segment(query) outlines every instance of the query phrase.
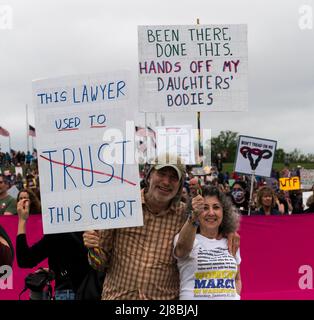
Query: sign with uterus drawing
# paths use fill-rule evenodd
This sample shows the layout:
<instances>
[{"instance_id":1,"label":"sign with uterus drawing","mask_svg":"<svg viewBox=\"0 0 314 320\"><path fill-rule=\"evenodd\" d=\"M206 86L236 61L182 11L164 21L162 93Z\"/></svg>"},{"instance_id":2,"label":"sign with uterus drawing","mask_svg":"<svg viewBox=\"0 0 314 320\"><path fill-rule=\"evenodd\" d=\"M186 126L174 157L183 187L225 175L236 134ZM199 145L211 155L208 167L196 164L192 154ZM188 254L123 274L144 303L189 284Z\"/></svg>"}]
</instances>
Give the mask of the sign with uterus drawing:
<instances>
[{"instance_id":1,"label":"sign with uterus drawing","mask_svg":"<svg viewBox=\"0 0 314 320\"><path fill-rule=\"evenodd\" d=\"M234 171L238 173L247 174L253 174L259 176L270 177L275 153L276 149L277 142L273 140L265 139L254 137L240 135L238 143L237 154Z\"/></svg>"}]
</instances>

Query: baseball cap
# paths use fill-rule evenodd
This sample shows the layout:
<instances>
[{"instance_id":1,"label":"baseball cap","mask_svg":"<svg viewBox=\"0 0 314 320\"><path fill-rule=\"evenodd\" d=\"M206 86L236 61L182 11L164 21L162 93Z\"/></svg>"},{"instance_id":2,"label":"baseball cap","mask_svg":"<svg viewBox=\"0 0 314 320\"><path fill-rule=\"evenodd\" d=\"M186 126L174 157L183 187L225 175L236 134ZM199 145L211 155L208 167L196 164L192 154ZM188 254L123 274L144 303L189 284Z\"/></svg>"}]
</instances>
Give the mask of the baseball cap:
<instances>
[{"instance_id":1,"label":"baseball cap","mask_svg":"<svg viewBox=\"0 0 314 320\"><path fill-rule=\"evenodd\" d=\"M154 169L158 171L159 170L166 167L170 167L174 169L177 173L179 179L180 181L182 177L182 173L181 171L178 167L177 165L173 164L158 164L154 166Z\"/></svg>"},{"instance_id":2,"label":"baseball cap","mask_svg":"<svg viewBox=\"0 0 314 320\"><path fill-rule=\"evenodd\" d=\"M166 167L170 167L174 169L177 173L179 180L184 180L186 172L186 168L183 161L180 156L168 153L164 153L166 154L162 154L154 159L151 163L151 167L147 175L148 177L152 169L159 170Z\"/></svg>"}]
</instances>

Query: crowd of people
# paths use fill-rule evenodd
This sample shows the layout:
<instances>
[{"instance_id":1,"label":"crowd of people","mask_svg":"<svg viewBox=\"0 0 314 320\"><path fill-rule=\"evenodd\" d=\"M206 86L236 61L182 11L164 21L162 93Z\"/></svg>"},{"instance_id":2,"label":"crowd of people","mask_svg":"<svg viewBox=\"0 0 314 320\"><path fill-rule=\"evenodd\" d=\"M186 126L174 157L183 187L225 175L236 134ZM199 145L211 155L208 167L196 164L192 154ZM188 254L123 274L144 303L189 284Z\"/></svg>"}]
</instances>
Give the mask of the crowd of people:
<instances>
[{"instance_id":1,"label":"crowd of people","mask_svg":"<svg viewBox=\"0 0 314 320\"><path fill-rule=\"evenodd\" d=\"M16 243L16 256L18 264L21 268L30 268L47 258L50 269L54 272L56 281L56 299L77 299L82 293L82 282L87 289L91 272L97 271L94 275L94 283L98 281L99 287L95 286L91 290L98 290L91 297L101 299L240 299L241 289L239 238L237 232L241 215L279 215L309 212L314 212L314 193L308 200L308 209L304 211L301 191L285 192L278 189L278 177L299 173L292 172L286 168L280 172L273 171L271 181L258 176L253 183L253 195L250 200L250 180L249 176L224 173L213 166L204 174L196 175L192 168L180 163L180 159L174 164L167 163L148 165L143 168L141 186L143 217L144 227L138 227L46 235L31 247L28 246L26 227L29 215L41 213L37 164L28 167L19 186L12 177L13 173L0 175L0 215L12 215L17 214L19 219ZM1 254L6 256L6 261L12 261L8 248L8 239L0 235ZM7 193L14 182L19 191L16 200Z\"/></svg>"},{"instance_id":2,"label":"crowd of people","mask_svg":"<svg viewBox=\"0 0 314 320\"><path fill-rule=\"evenodd\" d=\"M273 170L270 178L256 176L253 181L252 196L250 200L251 182L251 175L241 175L234 172L230 174L227 172L223 173L215 165L210 168L210 172L195 177L191 169L187 174L182 197L182 202L187 202L198 194L201 194L202 187L209 185L215 186L232 200L233 204L238 210L241 215L282 215L308 213L314 212L314 199L311 194L304 205L303 200L303 191L314 191L314 184L312 190L298 190L284 191L279 189L279 178L286 177L292 177L296 176L300 177L300 167L294 168L290 170L287 166L282 170L278 171Z\"/></svg>"}]
</instances>

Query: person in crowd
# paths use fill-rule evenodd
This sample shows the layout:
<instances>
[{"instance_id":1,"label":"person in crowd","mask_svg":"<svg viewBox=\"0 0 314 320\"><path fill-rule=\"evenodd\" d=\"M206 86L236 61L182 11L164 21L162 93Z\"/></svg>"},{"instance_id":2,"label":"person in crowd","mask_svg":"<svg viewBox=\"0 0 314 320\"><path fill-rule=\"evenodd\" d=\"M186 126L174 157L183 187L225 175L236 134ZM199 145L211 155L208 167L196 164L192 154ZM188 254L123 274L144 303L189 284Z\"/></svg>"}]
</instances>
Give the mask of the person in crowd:
<instances>
[{"instance_id":1,"label":"person in crowd","mask_svg":"<svg viewBox=\"0 0 314 320\"><path fill-rule=\"evenodd\" d=\"M224 185L224 189L226 194L230 194L231 190L230 186L228 182L225 182Z\"/></svg>"},{"instance_id":2,"label":"person in crowd","mask_svg":"<svg viewBox=\"0 0 314 320\"><path fill-rule=\"evenodd\" d=\"M87 255L87 250L83 243L82 232L72 233L51 234L45 235L36 243L29 247L27 243L26 228L30 210L30 200L24 198L19 201L17 205L18 217L19 217L18 226L18 231L16 241L16 257L19 268L33 268L48 257L48 261L49 269L53 271L55 275L55 296L56 300L75 300L75 295L81 284L91 269L88 262Z\"/></svg>"},{"instance_id":3,"label":"person in crowd","mask_svg":"<svg viewBox=\"0 0 314 320\"><path fill-rule=\"evenodd\" d=\"M190 196L192 198L199 194L201 194L201 187L199 179L196 177L192 177L189 182Z\"/></svg>"},{"instance_id":4,"label":"person in crowd","mask_svg":"<svg viewBox=\"0 0 314 320\"><path fill-rule=\"evenodd\" d=\"M24 185L24 188L32 189L36 189L37 185L36 183L36 179L32 173L28 173L30 174L27 174Z\"/></svg>"},{"instance_id":5,"label":"person in crowd","mask_svg":"<svg viewBox=\"0 0 314 320\"><path fill-rule=\"evenodd\" d=\"M22 177L21 173L18 173L16 177L16 179L15 184L18 190L21 190L23 187L23 175Z\"/></svg>"},{"instance_id":6,"label":"person in crowd","mask_svg":"<svg viewBox=\"0 0 314 320\"><path fill-rule=\"evenodd\" d=\"M178 261L178 266L180 274L180 300L190 300L194 299L203 300L236 300L240 299L241 288L240 265L241 259L238 249L235 257L228 252L227 239L227 235L237 230L239 223L239 215L234 209L230 200L226 195L217 188L212 186L206 186L203 190L202 196L199 195L192 199L192 211L189 218L185 223L181 231L174 239L174 255Z\"/></svg>"},{"instance_id":7,"label":"person in crowd","mask_svg":"<svg viewBox=\"0 0 314 320\"><path fill-rule=\"evenodd\" d=\"M31 153L29 152L31 151L27 151L26 158L26 166L28 166L29 167L32 161L33 157Z\"/></svg>"},{"instance_id":8,"label":"person in crowd","mask_svg":"<svg viewBox=\"0 0 314 320\"><path fill-rule=\"evenodd\" d=\"M89 249L89 259L92 266L99 270L107 269L104 285L102 299L109 300L117 299L121 300L162 299L177 299L179 295L179 275L175 259L172 254L174 237L181 229L186 219L186 206L180 201L185 177L185 167L179 159L173 164L168 162L152 164L146 176L147 186L142 192L143 226L127 228L96 231L85 231L84 236L84 243ZM237 234L230 233L228 242L230 250L236 251L237 242L239 238Z\"/></svg>"},{"instance_id":9,"label":"person in crowd","mask_svg":"<svg viewBox=\"0 0 314 320\"><path fill-rule=\"evenodd\" d=\"M23 189L21 190L20 190L17 196L17 203L22 200L24 199L29 200L29 214L40 214L41 212L41 206L40 202L38 198L35 194L31 189Z\"/></svg>"},{"instance_id":10,"label":"person in crowd","mask_svg":"<svg viewBox=\"0 0 314 320\"><path fill-rule=\"evenodd\" d=\"M14 251L12 243L8 235L2 226L0 224L0 267L5 265L10 266L12 267L14 258ZM0 275L1 277L1 273Z\"/></svg>"},{"instance_id":11,"label":"person in crowd","mask_svg":"<svg viewBox=\"0 0 314 320\"><path fill-rule=\"evenodd\" d=\"M279 203L278 209L281 209L282 213L283 214L288 215L293 210L290 198L289 197L289 193L282 190L280 190L277 192L277 196Z\"/></svg>"},{"instance_id":12,"label":"person in crowd","mask_svg":"<svg viewBox=\"0 0 314 320\"><path fill-rule=\"evenodd\" d=\"M188 203L190 199L189 194L187 187L184 186L182 190L182 194L181 201L187 204Z\"/></svg>"},{"instance_id":13,"label":"person in crowd","mask_svg":"<svg viewBox=\"0 0 314 320\"><path fill-rule=\"evenodd\" d=\"M16 207L16 200L8 194L9 183L4 175L0 174L0 215L12 215L17 214Z\"/></svg>"},{"instance_id":14,"label":"person in crowd","mask_svg":"<svg viewBox=\"0 0 314 320\"><path fill-rule=\"evenodd\" d=\"M249 205L249 193L246 182L245 182L241 180L236 180L231 187L231 197L233 204L239 211L242 215L248 215Z\"/></svg>"},{"instance_id":15,"label":"person in crowd","mask_svg":"<svg viewBox=\"0 0 314 320\"><path fill-rule=\"evenodd\" d=\"M277 202L278 200L275 195L273 189L267 186L264 186L257 190L257 210L252 213L254 215L279 215L281 214L278 209L276 209Z\"/></svg>"},{"instance_id":16,"label":"person in crowd","mask_svg":"<svg viewBox=\"0 0 314 320\"><path fill-rule=\"evenodd\" d=\"M296 214L303 213L304 209L302 191L300 190L293 190L289 192L292 208L292 214Z\"/></svg>"},{"instance_id":17,"label":"person in crowd","mask_svg":"<svg viewBox=\"0 0 314 320\"><path fill-rule=\"evenodd\" d=\"M307 208L308 207L305 211L304 209L304 213L314 213L314 196L312 195L307 199L306 204Z\"/></svg>"}]
</instances>

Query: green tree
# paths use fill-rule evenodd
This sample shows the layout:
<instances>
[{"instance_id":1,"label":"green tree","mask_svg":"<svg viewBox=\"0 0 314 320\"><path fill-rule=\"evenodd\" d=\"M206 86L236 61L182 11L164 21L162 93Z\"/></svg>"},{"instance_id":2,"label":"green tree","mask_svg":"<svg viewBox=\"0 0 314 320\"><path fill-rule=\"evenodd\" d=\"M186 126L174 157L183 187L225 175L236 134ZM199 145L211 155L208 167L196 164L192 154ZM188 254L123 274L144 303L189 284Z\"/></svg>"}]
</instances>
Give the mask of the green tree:
<instances>
[{"instance_id":1,"label":"green tree","mask_svg":"<svg viewBox=\"0 0 314 320\"><path fill-rule=\"evenodd\" d=\"M233 162L235 159L237 147L238 138L238 134L239 133L228 130L226 131L221 131L219 135L216 137L212 138L211 142L212 152L212 156L213 160L214 160L216 156L220 153L222 157L225 162Z\"/></svg>"},{"instance_id":2,"label":"green tree","mask_svg":"<svg viewBox=\"0 0 314 320\"><path fill-rule=\"evenodd\" d=\"M301 154L301 151L296 148L293 151L288 154L289 156L290 163L291 162L299 162Z\"/></svg>"},{"instance_id":3,"label":"green tree","mask_svg":"<svg viewBox=\"0 0 314 320\"><path fill-rule=\"evenodd\" d=\"M281 148L280 148L276 150L275 155L274 161L277 163L284 163L286 156L286 155L285 151Z\"/></svg>"}]
</instances>

